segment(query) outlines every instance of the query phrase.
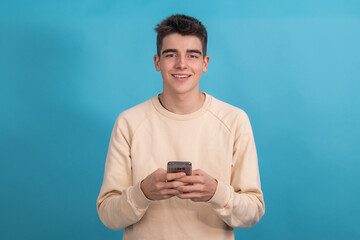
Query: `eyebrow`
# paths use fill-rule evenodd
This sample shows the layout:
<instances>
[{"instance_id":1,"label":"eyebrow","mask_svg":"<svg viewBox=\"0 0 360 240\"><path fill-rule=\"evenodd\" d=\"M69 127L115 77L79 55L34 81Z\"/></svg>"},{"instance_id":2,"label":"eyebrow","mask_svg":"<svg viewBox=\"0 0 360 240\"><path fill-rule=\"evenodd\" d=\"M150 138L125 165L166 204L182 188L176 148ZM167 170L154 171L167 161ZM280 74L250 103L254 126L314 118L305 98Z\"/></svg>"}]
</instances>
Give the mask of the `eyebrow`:
<instances>
[{"instance_id":1,"label":"eyebrow","mask_svg":"<svg viewBox=\"0 0 360 240\"><path fill-rule=\"evenodd\" d=\"M166 49L164 50L163 50L161 54L163 55L164 54L170 52L177 52L177 50L175 49Z\"/></svg>"},{"instance_id":2,"label":"eyebrow","mask_svg":"<svg viewBox=\"0 0 360 240\"><path fill-rule=\"evenodd\" d=\"M202 55L202 52L198 50L194 49L187 50L188 53L199 53L197 54Z\"/></svg>"},{"instance_id":3,"label":"eyebrow","mask_svg":"<svg viewBox=\"0 0 360 240\"><path fill-rule=\"evenodd\" d=\"M196 53L200 55L202 55L202 52L196 49L190 49L185 52L190 53ZM170 52L178 52L178 50L176 49L166 49L164 50L163 50L161 54L163 55L164 54Z\"/></svg>"}]
</instances>

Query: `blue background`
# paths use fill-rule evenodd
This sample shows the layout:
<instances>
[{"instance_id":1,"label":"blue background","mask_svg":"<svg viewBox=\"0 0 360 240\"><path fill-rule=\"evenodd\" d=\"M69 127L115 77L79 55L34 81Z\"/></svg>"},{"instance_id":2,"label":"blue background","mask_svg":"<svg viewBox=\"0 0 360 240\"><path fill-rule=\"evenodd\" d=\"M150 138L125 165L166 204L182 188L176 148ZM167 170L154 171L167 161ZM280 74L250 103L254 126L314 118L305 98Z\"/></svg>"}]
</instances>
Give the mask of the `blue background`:
<instances>
[{"instance_id":1,"label":"blue background","mask_svg":"<svg viewBox=\"0 0 360 240\"><path fill-rule=\"evenodd\" d=\"M174 13L185 13L199 18L207 27L209 35L208 53L210 57L209 71L201 78L201 89L220 99L246 110L252 123L258 151L261 177L266 205L266 214L258 224L250 229L235 229L236 236L241 239L360 239L359 220L360 182L357 176L359 171L360 75L360 1L335 0L269 1L264 0L226 1L220 4L216 1L119 1L101 0L25 1L1 0L0 5L0 156L1 160L0 177L1 198L0 239L120 239L123 233L107 229L98 218L96 210L96 199L101 186L108 143L115 119L120 112L161 92L162 82L161 76L153 67L153 56L156 52L154 27L162 19Z\"/></svg>"}]
</instances>

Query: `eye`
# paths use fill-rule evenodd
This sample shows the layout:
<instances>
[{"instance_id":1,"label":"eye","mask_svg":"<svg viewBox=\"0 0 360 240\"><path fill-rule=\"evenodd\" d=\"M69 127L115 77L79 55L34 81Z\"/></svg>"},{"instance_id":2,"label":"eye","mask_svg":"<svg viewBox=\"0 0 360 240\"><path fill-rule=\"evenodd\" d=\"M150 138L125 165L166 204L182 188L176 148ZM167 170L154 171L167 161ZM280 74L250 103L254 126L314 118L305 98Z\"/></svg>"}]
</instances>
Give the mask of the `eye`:
<instances>
[{"instance_id":1,"label":"eye","mask_svg":"<svg viewBox=\"0 0 360 240\"><path fill-rule=\"evenodd\" d=\"M165 57L167 58L171 58L175 57L175 54L166 54Z\"/></svg>"},{"instance_id":2,"label":"eye","mask_svg":"<svg viewBox=\"0 0 360 240\"><path fill-rule=\"evenodd\" d=\"M198 58L198 56L194 54L189 55L189 58L194 58L192 59Z\"/></svg>"}]
</instances>

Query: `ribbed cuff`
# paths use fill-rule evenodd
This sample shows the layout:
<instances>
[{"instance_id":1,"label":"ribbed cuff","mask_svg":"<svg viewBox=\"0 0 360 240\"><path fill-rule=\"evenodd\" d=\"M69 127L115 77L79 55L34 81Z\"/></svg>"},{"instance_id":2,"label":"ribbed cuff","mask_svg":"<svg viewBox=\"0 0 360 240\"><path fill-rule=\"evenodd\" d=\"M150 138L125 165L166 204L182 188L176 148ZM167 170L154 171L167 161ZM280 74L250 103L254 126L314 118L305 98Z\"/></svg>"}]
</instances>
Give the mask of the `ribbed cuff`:
<instances>
[{"instance_id":1,"label":"ribbed cuff","mask_svg":"<svg viewBox=\"0 0 360 240\"><path fill-rule=\"evenodd\" d=\"M231 195L231 189L229 186L222 182L218 181L217 189L216 189L215 193L212 198L208 201L213 207L218 209L223 208L225 207L230 199Z\"/></svg>"},{"instance_id":2,"label":"ribbed cuff","mask_svg":"<svg viewBox=\"0 0 360 240\"><path fill-rule=\"evenodd\" d=\"M151 200L146 197L142 191L140 186L141 182L140 180L140 182L133 186L133 187L130 192L130 194L132 201L136 208L142 209L147 208L151 201Z\"/></svg>"}]
</instances>

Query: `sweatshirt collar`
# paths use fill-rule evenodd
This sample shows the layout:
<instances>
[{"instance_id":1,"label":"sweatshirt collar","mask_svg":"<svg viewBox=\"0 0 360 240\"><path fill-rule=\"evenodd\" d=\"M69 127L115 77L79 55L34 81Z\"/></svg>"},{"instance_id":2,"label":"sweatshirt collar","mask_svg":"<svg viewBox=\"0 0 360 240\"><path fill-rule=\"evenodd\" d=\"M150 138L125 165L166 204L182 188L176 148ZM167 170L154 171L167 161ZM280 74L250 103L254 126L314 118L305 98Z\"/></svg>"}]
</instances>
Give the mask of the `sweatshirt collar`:
<instances>
[{"instance_id":1,"label":"sweatshirt collar","mask_svg":"<svg viewBox=\"0 0 360 240\"><path fill-rule=\"evenodd\" d=\"M181 121L193 119L198 117L205 113L208 109L210 105L212 97L212 96L204 92L205 94L205 100L201 108L194 112L189 114L177 114L169 111L164 108L160 103L158 99L158 95L154 96L151 100L153 105L157 111L158 112L164 116L168 118Z\"/></svg>"}]
</instances>

